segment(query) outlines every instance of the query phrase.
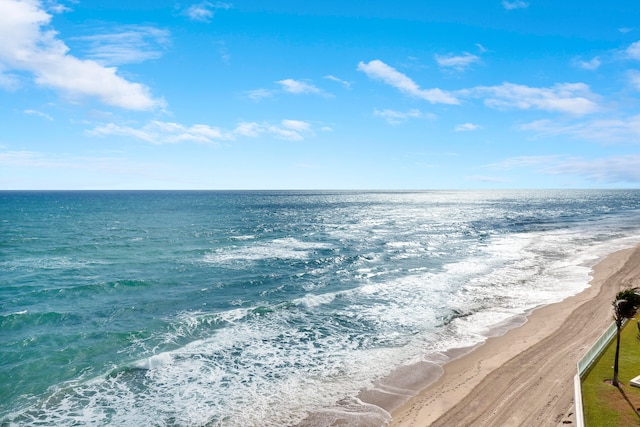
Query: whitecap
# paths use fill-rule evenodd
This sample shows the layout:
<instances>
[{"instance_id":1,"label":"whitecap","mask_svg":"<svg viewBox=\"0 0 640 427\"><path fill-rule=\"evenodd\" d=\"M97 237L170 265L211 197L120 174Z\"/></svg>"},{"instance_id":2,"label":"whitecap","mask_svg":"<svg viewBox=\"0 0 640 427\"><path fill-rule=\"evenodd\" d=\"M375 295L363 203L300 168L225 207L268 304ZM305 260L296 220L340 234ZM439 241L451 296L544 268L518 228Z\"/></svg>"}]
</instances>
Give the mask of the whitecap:
<instances>
[{"instance_id":1,"label":"whitecap","mask_svg":"<svg viewBox=\"0 0 640 427\"><path fill-rule=\"evenodd\" d=\"M304 297L293 301L297 305L308 309L331 303L335 299L337 295L336 293L329 293L320 295L308 294Z\"/></svg>"},{"instance_id":2,"label":"whitecap","mask_svg":"<svg viewBox=\"0 0 640 427\"><path fill-rule=\"evenodd\" d=\"M280 259L295 260L304 260L309 258L311 251L331 249L333 245L322 242L307 242L292 238L282 238L264 242L257 242L253 244L245 246L234 246L217 249L212 253L205 255L204 261L208 263L222 264L240 261L249 261L254 262L264 260Z\"/></svg>"},{"instance_id":3,"label":"whitecap","mask_svg":"<svg viewBox=\"0 0 640 427\"><path fill-rule=\"evenodd\" d=\"M152 356L134 363L132 364L135 368L148 370L152 369L156 369L162 366L168 365L173 362L173 357L168 353L162 353L157 355Z\"/></svg>"}]
</instances>

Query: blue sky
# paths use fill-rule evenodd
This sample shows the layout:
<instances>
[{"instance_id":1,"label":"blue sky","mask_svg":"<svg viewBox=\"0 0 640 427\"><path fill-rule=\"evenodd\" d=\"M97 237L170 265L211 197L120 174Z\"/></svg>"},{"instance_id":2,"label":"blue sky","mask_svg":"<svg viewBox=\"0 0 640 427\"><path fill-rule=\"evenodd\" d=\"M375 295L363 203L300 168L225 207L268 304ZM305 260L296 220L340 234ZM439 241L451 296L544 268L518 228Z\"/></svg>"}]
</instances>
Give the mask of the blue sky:
<instances>
[{"instance_id":1,"label":"blue sky","mask_svg":"<svg viewBox=\"0 0 640 427\"><path fill-rule=\"evenodd\" d=\"M640 7L633 1L481 0L385 1L287 0L173 1L155 0L0 0L0 189L478 189L527 188L636 188L640 183Z\"/></svg>"}]
</instances>

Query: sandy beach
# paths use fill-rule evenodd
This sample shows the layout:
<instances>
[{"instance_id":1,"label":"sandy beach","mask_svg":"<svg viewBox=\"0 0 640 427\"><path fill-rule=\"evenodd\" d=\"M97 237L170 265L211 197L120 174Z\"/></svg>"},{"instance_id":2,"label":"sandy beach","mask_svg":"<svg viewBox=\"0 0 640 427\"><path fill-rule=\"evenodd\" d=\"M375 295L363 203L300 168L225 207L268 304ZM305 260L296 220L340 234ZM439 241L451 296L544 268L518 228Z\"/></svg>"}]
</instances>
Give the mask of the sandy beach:
<instances>
[{"instance_id":1,"label":"sandy beach","mask_svg":"<svg viewBox=\"0 0 640 427\"><path fill-rule=\"evenodd\" d=\"M500 336L490 338L482 345L445 365L443 374L434 382L392 412L391 426L551 426L574 424L573 381L578 360L612 322L611 302L620 288L640 285L640 247L612 253L594 267L591 286L579 294L558 303L541 307L530 314L526 323Z\"/></svg>"}]
</instances>

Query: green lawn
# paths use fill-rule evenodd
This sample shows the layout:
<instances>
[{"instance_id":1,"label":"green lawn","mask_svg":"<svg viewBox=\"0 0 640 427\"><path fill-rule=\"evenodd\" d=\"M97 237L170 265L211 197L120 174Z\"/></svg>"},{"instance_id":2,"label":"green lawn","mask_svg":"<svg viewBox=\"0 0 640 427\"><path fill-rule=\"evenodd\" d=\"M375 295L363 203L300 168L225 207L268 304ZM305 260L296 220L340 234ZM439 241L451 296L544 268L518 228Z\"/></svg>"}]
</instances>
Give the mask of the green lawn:
<instances>
[{"instance_id":1,"label":"green lawn","mask_svg":"<svg viewBox=\"0 0 640 427\"><path fill-rule=\"evenodd\" d=\"M629 386L629 380L640 374L640 339L638 339L638 328L636 319L631 319L623 329L620 349L619 376L620 388L613 387L607 380L612 380L615 349L615 337L592 367L582 377L582 387L585 421L586 427L593 427L640 426L640 413L636 410L640 408L640 388Z\"/></svg>"}]
</instances>

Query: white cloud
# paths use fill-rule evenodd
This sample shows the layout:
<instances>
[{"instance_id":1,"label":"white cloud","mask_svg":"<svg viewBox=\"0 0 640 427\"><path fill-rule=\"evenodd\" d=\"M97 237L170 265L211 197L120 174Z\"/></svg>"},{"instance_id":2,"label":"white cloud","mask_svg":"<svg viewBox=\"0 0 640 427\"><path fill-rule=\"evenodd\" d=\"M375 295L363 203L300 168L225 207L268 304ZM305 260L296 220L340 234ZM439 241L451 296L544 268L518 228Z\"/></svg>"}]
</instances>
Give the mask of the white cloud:
<instances>
[{"instance_id":1,"label":"white cloud","mask_svg":"<svg viewBox=\"0 0 640 427\"><path fill-rule=\"evenodd\" d=\"M195 4L186 9L185 13L191 20L195 21L206 22L210 22L214 15L216 9L228 9L232 6L228 3L220 2L213 3L207 2L200 2L202 3Z\"/></svg>"},{"instance_id":2,"label":"white cloud","mask_svg":"<svg viewBox=\"0 0 640 427\"><path fill-rule=\"evenodd\" d=\"M310 123L298 120L285 119L278 124L269 123L241 122L232 130L224 130L204 124L198 124L187 126L173 122L151 121L140 127L136 127L111 123L100 125L84 132L88 135L97 137L116 136L131 137L154 144L167 144L185 142L192 142L214 144L224 140L234 140L238 137L258 138L267 135L280 139L296 141L304 140L305 136L312 136L314 133Z\"/></svg>"},{"instance_id":3,"label":"white cloud","mask_svg":"<svg viewBox=\"0 0 640 427\"><path fill-rule=\"evenodd\" d=\"M490 169L504 170L517 169L525 167L537 167L543 165L547 165L556 164L561 157L556 155L551 155L549 156L519 156L506 159L502 161L486 165Z\"/></svg>"},{"instance_id":4,"label":"white cloud","mask_svg":"<svg viewBox=\"0 0 640 427\"><path fill-rule=\"evenodd\" d=\"M373 60L368 63L360 62L357 69L363 72L369 77L373 79L380 80L389 85L408 95L423 99L432 103L459 104L458 99L448 92L438 89L422 89L411 79L390 66L379 60Z\"/></svg>"},{"instance_id":5,"label":"white cloud","mask_svg":"<svg viewBox=\"0 0 640 427\"><path fill-rule=\"evenodd\" d=\"M629 183L636 184L640 183L640 155L633 155L619 156L589 160L579 158L569 159L547 168L548 173L577 175L598 183L606 183L610 184L619 183Z\"/></svg>"},{"instance_id":6,"label":"white cloud","mask_svg":"<svg viewBox=\"0 0 640 427\"><path fill-rule=\"evenodd\" d=\"M254 138L258 138L266 135L270 135L278 139L294 141L303 141L305 135L313 135L313 131L310 124L307 122L297 120L285 119L278 125L267 123L260 124L255 122L240 122L232 132L233 136L240 136Z\"/></svg>"},{"instance_id":7,"label":"white cloud","mask_svg":"<svg viewBox=\"0 0 640 427\"><path fill-rule=\"evenodd\" d=\"M630 83L635 89L640 90L640 71L634 70L630 70L626 73Z\"/></svg>"},{"instance_id":8,"label":"white cloud","mask_svg":"<svg viewBox=\"0 0 640 427\"><path fill-rule=\"evenodd\" d=\"M33 74L35 82L40 85L58 90L71 97L95 97L105 104L133 110L146 110L163 106L165 101L155 99L151 96L149 88L141 84L130 82L118 75L115 67L106 67L92 60L81 60L68 54L69 48L61 41L57 39L57 32L47 28L52 18L37 0L22 1L12 0L2 0L0 7L0 66L6 70L25 71Z\"/></svg>"},{"instance_id":9,"label":"white cloud","mask_svg":"<svg viewBox=\"0 0 640 427\"><path fill-rule=\"evenodd\" d=\"M328 75L323 78L334 81L341 84L342 85L346 88L349 89L351 88L351 83L347 81L343 80L332 75Z\"/></svg>"},{"instance_id":10,"label":"white cloud","mask_svg":"<svg viewBox=\"0 0 640 427\"><path fill-rule=\"evenodd\" d=\"M87 57L105 65L116 65L141 62L161 57L164 51L170 44L169 31L148 26L131 25L119 28L117 32L105 33L79 37L75 39L87 44Z\"/></svg>"},{"instance_id":11,"label":"white cloud","mask_svg":"<svg viewBox=\"0 0 640 427\"><path fill-rule=\"evenodd\" d=\"M219 129L211 126L201 124L197 124L190 127L187 131L199 137L203 137L208 139L209 141L215 139L220 139L224 138L224 137Z\"/></svg>"},{"instance_id":12,"label":"white cloud","mask_svg":"<svg viewBox=\"0 0 640 427\"><path fill-rule=\"evenodd\" d=\"M17 76L10 74L5 74L1 62L0 64L0 88L11 91L17 90L20 86L20 82Z\"/></svg>"},{"instance_id":13,"label":"white cloud","mask_svg":"<svg viewBox=\"0 0 640 427\"><path fill-rule=\"evenodd\" d=\"M308 122L301 121L297 120L288 120L286 119L281 122L283 127L291 129L296 131L305 132L310 130L311 126Z\"/></svg>"},{"instance_id":14,"label":"white cloud","mask_svg":"<svg viewBox=\"0 0 640 427\"><path fill-rule=\"evenodd\" d=\"M485 105L491 108L500 109L514 108L525 110L538 110L563 113L578 116L594 113L600 109L598 105L599 96L593 93L588 85L581 83L560 83L548 88L539 88L505 82L499 86L482 86L450 92L437 89L422 89L409 77L379 60L374 60L367 63L360 62L357 69L373 79L380 80L405 94L427 100L432 103L459 104L459 97L477 97L484 98Z\"/></svg>"},{"instance_id":15,"label":"white cloud","mask_svg":"<svg viewBox=\"0 0 640 427\"><path fill-rule=\"evenodd\" d=\"M214 15L214 11L210 9L207 3L196 5L191 6L186 10L186 14L191 20L204 22L208 22L212 19Z\"/></svg>"},{"instance_id":16,"label":"white cloud","mask_svg":"<svg viewBox=\"0 0 640 427\"><path fill-rule=\"evenodd\" d=\"M47 10L51 11L53 13L59 14L67 12L70 12L72 9L64 5L53 3L52 3L47 6Z\"/></svg>"},{"instance_id":17,"label":"white cloud","mask_svg":"<svg viewBox=\"0 0 640 427\"><path fill-rule=\"evenodd\" d=\"M471 65L480 61L480 58L477 56L466 52L462 55L452 55L452 54L444 56L435 55L435 59L439 66L443 68L450 68L458 71L462 71Z\"/></svg>"},{"instance_id":18,"label":"white cloud","mask_svg":"<svg viewBox=\"0 0 640 427\"><path fill-rule=\"evenodd\" d=\"M597 57L594 58L588 61L579 60L575 60L574 63L580 68L588 70L594 70L600 67L601 63L600 59Z\"/></svg>"},{"instance_id":19,"label":"white cloud","mask_svg":"<svg viewBox=\"0 0 640 427\"><path fill-rule=\"evenodd\" d=\"M526 2L521 0L517 0L511 1L503 0L502 2L502 6L507 10L521 9L526 8L530 5Z\"/></svg>"},{"instance_id":20,"label":"white cloud","mask_svg":"<svg viewBox=\"0 0 640 427\"><path fill-rule=\"evenodd\" d=\"M273 125L265 128L268 133L274 136L279 139L294 141L300 141L305 140L301 133L294 130L289 129Z\"/></svg>"},{"instance_id":21,"label":"white cloud","mask_svg":"<svg viewBox=\"0 0 640 427\"><path fill-rule=\"evenodd\" d=\"M307 122L296 120L285 119L281 121L280 126L272 125L263 125L263 130L279 139L295 141L300 141L304 140L305 135L313 135L314 133L311 128L311 124Z\"/></svg>"},{"instance_id":22,"label":"white cloud","mask_svg":"<svg viewBox=\"0 0 640 427\"><path fill-rule=\"evenodd\" d=\"M457 132L473 131L477 130L481 128L480 126L472 123L465 123L463 124L457 125L454 130Z\"/></svg>"},{"instance_id":23,"label":"white cloud","mask_svg":"<svg viewBox=\"0 0 640 427\"><path fill-rule=\"evenodd\" d=\"M581 83L565 83L557 84L550 88L538 88L504 82L501 86L480 87L460 92L482 96L486 96L485 103L489 107L498 109L511 108L524 109L522 110L534 109L552 112L558 112L576 115L583 115L595 112L599 109L596 102L597 96L592 93L588 85Z\"/></svg>"},{"instance_id":24,"label":"white cloud","mask_svg":"<svg viewBox=\"0 0 640 427\"><path fill-rule=\"evenodd\" d=\"M61 4L56 0L43 0L43 8L48 11L52 13L59 14L72 11L72 9L65 5ZM77 3L77 0L69 0L74 3Z\"/></svg>"},{"instance_id":25,"label":"white cloud","mask_svg":"<svg viewBox=\"0 0 640 427\"><path fill-rule=\"evenodd\" d=\"M528 168L534 169L541 173L553 175L568 175L581 176L592 182L612 184L628 183L635 184L640 183L640 155L633 154L629 155L610 157L606 158L586 159L578 157L562 156L558 155L552 156L523 156L506 159L501 162L489 165L486 167L504 170Z\"/></svg>"},{"instance_id":26,"label":"white cloud","mask_svg":"<svg viewBox=\"0 0 640 427\"><path fill-rule=\"evenodd\" d=\"M618 143L640 143L640 114L626 118L600 119L569 124L554 122L550 120L540 120L519 126L519 130L532 131L544 136L548 136L567 135L577 139L592 140L605 144Z\"/></svg>"},{"instance_id":27,"label":"white cloud","mask_svg":"<svg viewBox=\"0 0 640 427\"><path fill-rule=\"evenodd\" d=\"M621 27L623 28L619 28L618 31L624 34L624 33L628 33L634 30L632 29L634 28L625 27Z\"/></svg>"},{"instance_id":28,"label":"white cloud","mask_svg":"<svg viewBox=\"0 0 640 427\"><path fill-rule=\"evenodd\" d=\"M262 126L257 123L253 122L240 122L236 127L233 132L234 134L242 136L255 138L259 136L263 131Z\"/></svg>"},{"instance_id":29,"label":"white cloud","mask_svg":"<svg viewBox=\"0 0 640 427\"><path fill-rule=\"evenodd\" d=\"M112 123L96 127L85 132L92 136L107 136L114 135L134 137L150 143L159 144L175 143L187 141L206 143L216 143L216 140L229 139L229 136L224 134L217 128L206 125L198 124L187 127L181 124L170 122L152 121L140 128L119 125Z\"/></svg>"},{"instance_id":30,"label":"white cloud","mask_svg":"<svg viewBox=\"0 0 640 427\"><path fill-rule=\"evenodd\" d=\"M430 119L434 119L435 115L427 113L423 113L417 109L413 109L406 112L402 112L388 109L383 110L379 110L375 109L373 114L377 117L381 117L385 119L389 124L394 125L398 125L410 119L418 119L423 118Z\"/></svg>"},{"instance_id":31,"label":"white cloud","mask_svg":"<svg viewBox=\"0 0 640 427\"><path fill-rule=\"evenodd\" d=\"M291 79L284 79L286 80L277 81L276 83L280 84L285 92L296 94L318 94L323 92L320 89L313 85L308 83L297 80Z\"/></svg>"},{"instance_id":32,"label":"white cloud","mask_svg":"<svg viewBox=\"0 0 640 427\"><path fill-rule=\"evenodd\" d=\"M261 88L261 89L252 90L246 92L247 97L255 101L259 101L265 98L269 98L274 96L274 95L273 91Z\"/></svg>"},{"instance_id":33,"label":"white cloud","mask_svg":"<svg viewBox=\"0 0 640 427\"><path fill-rule=\"evenodd\" d=\"M639 41L632 43L626 50L626 52L629 58L637 60L640 60L640 41Z\"/></svg>"},{"instance_id":34,"label":"white cloud","mask_svg":"<svg viewBox=\"0 0 640 427\"><path fill-rule=\"evenodd\" d=\"M325 92L319 88L312 84L304 81L292 79L287 79L281 80L274 82L280 86L280 89L271 90L263 88L247 91L245 93L247 97L255 101L259 101L263 99L272 97L279 93L283 92L296 95L313 94L320 95L326 97L331 97L332 95Z\"/></svg>"},{"instance_id":35,"label":"white cloud","mask_svg":"<svg viewBox=\"0 0 640 427\"><path fill-rule=\"evenodd\" d=\"M53 119L50 115L36 110L30 109L26 109L28 110L24 110L24 113L30 115L34 115L40 117L41 117L50 121L54 120Z\"/></svg>"},{"instance_id":36,"label":"white cloud","mask_svg":"<svg viewBox=\"0 0 640 427\"><path fill-rule=\"evenodd\" d=\"M158 141L168 143L172 143L186 141L190 141L206 143L215 143L215 140L224 139L228 138L217 128L202 124L198 124L187 127L179 124L168 122L152 121L144 127L144 131L151 133L153 135L158 135Z\"/></svg>"},{"instance_id":37,"label":"white cloud","mask_svg":"<svg viewBox=\"0 0 640 427\"><path fill-rule=\"evenodd\" d=\"M143 140L152 143L161 143L159 140L158 142L152 133L139 129L128 126L123 126L111 123L105 125L97 126L91 130L84 131L85 133L91 136L97 136L101 137L113 135L128 136Z\"/></svg>"}]
</instances>

